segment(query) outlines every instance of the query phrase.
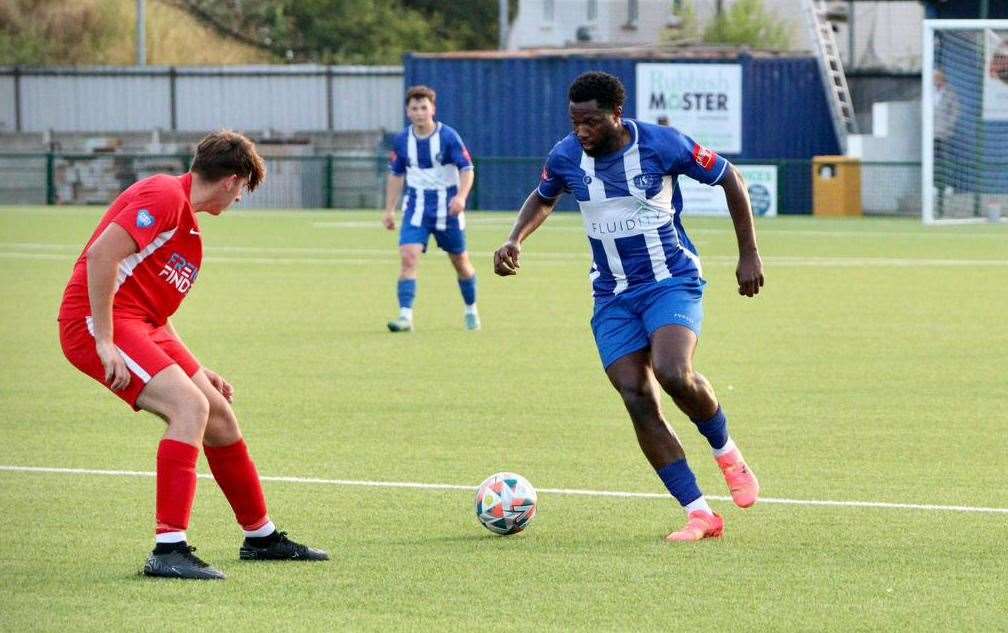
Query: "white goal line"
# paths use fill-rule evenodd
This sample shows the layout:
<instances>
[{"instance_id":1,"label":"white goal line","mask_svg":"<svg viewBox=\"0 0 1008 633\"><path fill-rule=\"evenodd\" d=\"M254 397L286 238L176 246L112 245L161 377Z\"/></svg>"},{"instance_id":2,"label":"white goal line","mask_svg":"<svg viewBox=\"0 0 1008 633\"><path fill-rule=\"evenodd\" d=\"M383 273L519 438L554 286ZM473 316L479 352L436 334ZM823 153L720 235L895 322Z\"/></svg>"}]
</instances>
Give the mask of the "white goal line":
<instances>
[{"instance_id":1,"label":"white goal line","mask_svg":"<svg viewBox=\"0 0 1008 633\"><path fill-rule=\"evenodd\" d=\"M1008 508L983 507L954 505L917 504L868 501L810 500L760 497L759 503L811 506L913 510L970 513L1008 514ZM414 489L474 492L478 486L454 484L313 478L286 476L260 476L261 480L267 482L384 488ZM0 465L0 472L47 474L153 478L157 473L146 471L104 470L93 469ZM654 493L548 488L537 488L538 492L548 494L624 498L671 499L668 493ZM707 495L708 500L731 501L730 497ZM208 474L198 474L199 479L212 480L212 476Z\"/></svg>"}]
</instances>

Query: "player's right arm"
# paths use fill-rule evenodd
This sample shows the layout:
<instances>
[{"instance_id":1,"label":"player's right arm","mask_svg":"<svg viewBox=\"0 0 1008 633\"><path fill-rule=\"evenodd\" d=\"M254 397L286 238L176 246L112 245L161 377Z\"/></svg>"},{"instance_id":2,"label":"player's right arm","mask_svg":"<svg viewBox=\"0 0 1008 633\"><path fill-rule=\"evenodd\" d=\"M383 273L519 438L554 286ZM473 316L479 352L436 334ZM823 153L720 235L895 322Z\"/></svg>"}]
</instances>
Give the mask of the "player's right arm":
<instances>
[{"instance_id":1,"label":"player's right arm","mask_svg":"<svg viewBox=\"0 0 1008 633\"><path fill-rule=\"evenodd\" d=\"M86 252L88 292L97 353L105 370L105 380L115 392L127 387L132 377L113 341L113 301L119 264L124 259L138 250L130 234L121 226L113 222L109 224L99 237L95 239Z\"/></svg>"},{"instance_id":2,"label":"player's right arm","mask_svg":"<svg viewBox=\"0 0 1008 633\"><path fill-rule=\"evenodd\" d=\"M385 201L385 208L382 218L382 222L389 231L396 229L395 210L399 203L404 187L405 176L408 164L404 146L406 135L402 134L394 141L392 151L390 152L388 164L389 172L386 184Z\"/></svg>"},{"instance_id":3,"label":"player's right arm","mask_svg":"<svg viewBox=\"0 0 1008 633\"><path fill-rule=\"evenodd\" d=\"M494 272L501 276L517 275L522 242L543 223L552 212L558 199L567 189L556 169L561 159L555 152L550 154L542 171L539 184L535 190L529 194L519 213L508 240L494 254Z\"/></svg>"},{"instance_id":4,"label":"player's right arm","mask_svg":"<svg viewBox=\"0 0 1008 633\"><path fill-rule=\"evenodd\" d=\"M386 185L385 209L382 220L385 227L390 231L395 229L396 225L396 211L404 186L404 176L389 174Z\"/></svg>"},{"instance_id":5,"label":"player's right arm","mask_svg":"<svg viewBox=\"0 0 1008 633\"><path fill-rule=\"evenodd\" d=\"M520 267L519 260L522 242L542 224L552 212L558 199L545 199L536 189L529 194L519 213L508 240L494 253L494 267L495 273L501 276L515 275Z\"/></svg>"}]
</instances>

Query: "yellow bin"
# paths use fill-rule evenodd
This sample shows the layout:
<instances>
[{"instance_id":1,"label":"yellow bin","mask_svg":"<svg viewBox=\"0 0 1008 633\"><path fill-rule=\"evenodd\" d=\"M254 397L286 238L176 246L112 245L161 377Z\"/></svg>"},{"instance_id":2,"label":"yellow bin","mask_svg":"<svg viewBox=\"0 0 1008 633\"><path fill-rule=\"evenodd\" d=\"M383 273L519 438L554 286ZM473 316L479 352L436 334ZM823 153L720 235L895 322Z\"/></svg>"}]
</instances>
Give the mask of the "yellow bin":
<instances>
[{"instance_id":1,"label":"yellow bin","mask_svg":"<svg viewBox=\"0 0 1008 633\"><path fill-rule=\"evenodd\" d=\"M862 216L860 159L843 156L815 156L812 164L813 176L813 212L815 216Z\"/></svg>"}]
</instances>

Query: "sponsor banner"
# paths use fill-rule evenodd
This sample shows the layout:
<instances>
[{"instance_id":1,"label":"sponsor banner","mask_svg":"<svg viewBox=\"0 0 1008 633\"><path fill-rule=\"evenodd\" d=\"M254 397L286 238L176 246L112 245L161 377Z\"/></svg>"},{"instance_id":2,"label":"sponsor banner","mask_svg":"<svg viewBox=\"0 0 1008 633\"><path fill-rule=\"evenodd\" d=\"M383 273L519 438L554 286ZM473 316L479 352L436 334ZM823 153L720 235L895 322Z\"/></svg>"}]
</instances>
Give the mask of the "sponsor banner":
<instances>
[{"instance_id":1,"label":"sponsor banner","mask_svg":"<svg viewBox=\"0 0 1008 633\"><path fill-rule=\"evenodd\" d=\"M747 186L754 215L759 216L777 216L777 167L773 165L736 165L743 177ZM678 182L683 198L683 211L685 215L729 215L726 198L722 187L702 184L684 176L679 178Z\"/></svg>"},{"instance_id":2,"label":"sponsor banner","mask_svg":"<svg viewBox=\"0 0 1008 633\"><path fill-rule=\"evenodd\" d=\"M1008 41L993 30L987 29L985 38L986 42L983 100L983 119L989 121L1008 121Z\"/></svg>"},{"instance_id":3,"label":"sponsor banner","mask_svg":"<svg viewBox=\"0 0 1008 633\"><path fill-rule=\"evenodd\" d=\"M742 152L741 124L742 72L740 64L642 63L636 65L636 115L639 120L670 125L685 133L700 144L722 154L737 154Z\"/></svg>"}]
</instances>

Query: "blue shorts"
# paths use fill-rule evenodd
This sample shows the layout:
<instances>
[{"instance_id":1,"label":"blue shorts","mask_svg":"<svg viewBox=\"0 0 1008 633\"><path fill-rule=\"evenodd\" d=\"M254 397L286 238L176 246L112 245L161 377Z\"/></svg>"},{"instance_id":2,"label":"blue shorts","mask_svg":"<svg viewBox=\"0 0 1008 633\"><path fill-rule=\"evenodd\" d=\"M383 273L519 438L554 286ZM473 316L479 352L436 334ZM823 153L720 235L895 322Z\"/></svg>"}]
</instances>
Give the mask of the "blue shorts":
<instances>
[{"instance_id":1,"label":"blue shorts","mask_svg":"<svg viewBox=\"0 0 1008 633\"><path fill-rule=\"evenodd\" d=\"M400 246L408 244L421 244L425 253L430 235L434 235L438 247L450 254L457 255L466 251L466 238L464 230L454 227L449 227L444 230L438 230L426 224L417 227L404 221L401 228L399 243Z\"/></svg>"},{"instance_id":2,"label":"blue shorts","mask_svg":"<svg viewBox=\"0 0 1008 633\"><path fill-rule=\"evenodd\" d=\"M679 325L690 329L699 337L702 329L703 315L702 299L706 281L696 278L673 278L630 289L618 295L596 298L591 325L603 366L607 368L623 356L650 347L650 338L659 328L670 325Z\"/></svg>"}]
</instances>

